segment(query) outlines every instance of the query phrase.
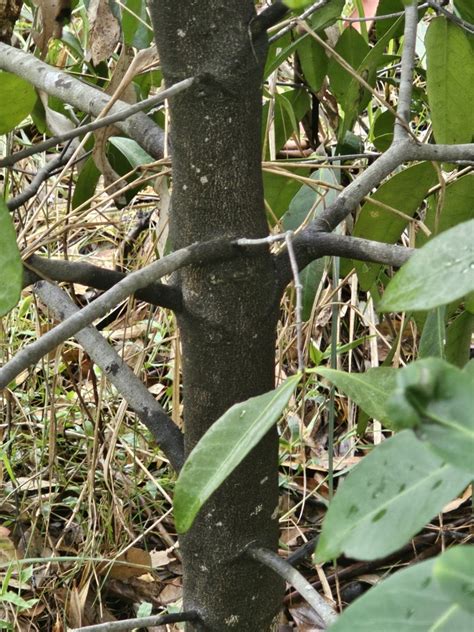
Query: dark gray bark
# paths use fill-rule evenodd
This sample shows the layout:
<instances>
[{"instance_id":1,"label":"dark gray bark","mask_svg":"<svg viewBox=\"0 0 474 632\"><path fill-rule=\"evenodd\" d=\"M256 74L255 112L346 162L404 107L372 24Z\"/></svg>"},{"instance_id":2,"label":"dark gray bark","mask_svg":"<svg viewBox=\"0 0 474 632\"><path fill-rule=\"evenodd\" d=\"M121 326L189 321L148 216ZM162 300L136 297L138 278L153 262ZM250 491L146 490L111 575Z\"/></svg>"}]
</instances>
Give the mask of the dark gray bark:
<instances>
[{"instance_id":1,"label":"dark gray bark","mask_svg":"<svg viewBox=\"0 0 474 632\"><path fill-rule=\"evenodd\" d=\"M149 2L163 71L167 87L186 76L197 76L196 84L171 100L171 140L173 156L173 182L171 233L174 248L218 237L262 237L268 232L264 210L261 174L261 81L267 41L264 34L252 42L249 25L256 14L252 0L190 0L186 2L160 0ZM214 421L233 404L274 388L274 343L279 298L274 267L268 251L254 256L186 268L179 272L184 306L178 318L183 350L184 417L187 454ZM251 543L276 550L278 534L277 435L273 430L205 505L189 533L181 539L184 570L184 608L200 611L206 630L260 632L269 631L281 605L284 584L271 571L240 553ZM187 629L199 629L192 622Z\"/></svg>"}]
</instances>

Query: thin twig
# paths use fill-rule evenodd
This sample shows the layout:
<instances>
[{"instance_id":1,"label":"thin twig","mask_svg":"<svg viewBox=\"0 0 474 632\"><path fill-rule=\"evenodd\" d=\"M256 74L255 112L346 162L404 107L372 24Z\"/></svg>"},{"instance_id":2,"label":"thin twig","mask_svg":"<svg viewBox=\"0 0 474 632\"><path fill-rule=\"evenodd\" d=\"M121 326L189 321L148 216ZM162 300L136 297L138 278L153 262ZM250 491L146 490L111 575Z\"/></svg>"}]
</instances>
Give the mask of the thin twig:
<instances>
[{"instance_id":1,"label":"thin twig","mask_svg":"<svg viewBox=\"0 0 474 632\"><path fill-rule=\"evenodd\" d=\"M124 120L137 113L154 107L191 86L195 79L191 77L178 82L169 88L161 91L157 94L144 100L130 106L124 108L110 115L105 116L90 123L81 126L15 153L0 160L0 168L12 165L18 161L39 152L44 151L63 142Z\"/></svg>"},{"instance_id":2,"label":"thin twig","mask_svg":"<svg viewBox=\"0 0 474 632\"><path fill-rule=\"evenodd\" d=\"M411 0L411 4L408 4L405 8L405 20L403 49L401 61L401 67L400 84L397 111L397 115L394 126L394 143L408 136L410 117L413 74L415 55L416 40L418 16L418 10L415 0Z\"/></svg>"},{"instance_id":3,"label":"thin twig","mask_svg":"<svg viewBox=\"0 0 474 632\"><path fill-rule=\"evenodd\" d=\"M290 31L297 25L300 20L304 20L309 17L315 12L329 3L329 0L320 0L311 5L302 13L296 18L290 21L286 26L281 29L276 33L269 38L269 43L273 42L280 38Z\"/></svg>"},{"instance_id":4,"label":"thin twig","mask_svg":"<svg viewBox=\"0 0 474 632\"><path fill-rule=\"evenodd\" d=\"M187 611L187 612L156 615L151 616L104 623L83 627L73 629L69 632L123 632L137 628L141 628L149 626L157 626L175 623L195 621L199 619L198 613L194 611Z\"/></svg>"},{"instance_id":5,"label":"thin twig","mask_svg":"<svg viewBox=\"0 0 474 632\"><path fill-rule=\"evenodd\" d=\"M448 19L468 32L474 35L474 25L468 22L457 16L450 11L446 9L434 0L426 0L426 4L433 9L439 13L443 15Z\"/></svg>"},{"instance_id":6,"label":"thin twig","mask_svg":"<svg viewBox=\"0 0 474 632\"><path fill-rule=\"evenodd\" d=\"M303 341L302 326L302 311L303 307L302 302L302 293L303 287L300 280L297 259L294 251L292 241L295 234L291 231L287 231L285 234L285 241L287 248L288 254L293 275L294 284L296 295L296 302L295 311L297 346L298 371L302 372L304 368Z\"/></svg>"},{"instance_id":7,"label":"thin twig","mask_svg":"<svg viewBox=\"0 0 474 632\"><path fill-rule=\"evenodd\" d=\"M328 602L319 595L305 578L285 560L272 551L268 549L254 547L247 549L246 555L270 568L293 586L314 610L321 620L321 621L324 630L336 621L337 614Z\"/></svg>"}]
</instances>

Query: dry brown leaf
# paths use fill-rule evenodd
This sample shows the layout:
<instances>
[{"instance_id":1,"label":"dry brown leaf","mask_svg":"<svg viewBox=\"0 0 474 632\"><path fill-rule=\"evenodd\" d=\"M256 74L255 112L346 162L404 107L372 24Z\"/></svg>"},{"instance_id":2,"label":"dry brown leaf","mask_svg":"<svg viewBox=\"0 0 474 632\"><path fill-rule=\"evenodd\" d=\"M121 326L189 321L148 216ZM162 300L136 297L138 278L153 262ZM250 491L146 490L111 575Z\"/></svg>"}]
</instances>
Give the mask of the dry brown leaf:
<instances>
[{"instance_id":1,"label":"dry brown leaf","mask_svg":"<svg viewBox=\"0 0 474 632\"><path fill-rule=\"evenodd\" d=\"M160 593L159 597L162 605L166 605L178 601L182 596L182 586L179 578L175 578L172 583L167 584L164 588Z\"/></svg>"},{"instance_id":2,"label":"dry brown leaf","mask_svg":"<svg viewBox=\"0 0 474 632\"><path fill-rule=\"evenodd\" d=\"M90 27L89 44L89 57L95 65L111 57L120 39L121 32L120 23L113 13L108 0L91 0L88 9L88 15Z\"/></svg>"},{"instance_id":3,"label":"dry brown leaf","mask_svg":"<svg viewBox=\"0 0 474 632\"><path fill-rule=\"evenodd\" d=\"M450 502L443 508L442 513L448 513L457 509L472 496L472 485L470 485L464 492L461 496L455 499Z\"/></svg>"},{"instance_id":4,"label":"dry brown leaf","mask_svg":"<svg viewBox=\"0 0 474 632\"><path fill-rule=\"evenodd\" d=\"M41 25L42 29L40 33L34 31L33 37L37 46L40 50L41 58L45 58L48 48L48 43L51 38L60 38L62 34L62 28L65 22L70 18L71 12L71 0L34 0L36 5L40 8L41 16Z\"/></svg>"},{"instance_id":5,"label":"dry brown leaf","mask_svg":"<svg viewBox=\"0 0 474 632\"><path fill-rule=\"evenodd\" d=\"M177 547L173 546L165 550L159 550L161 551L154 550L150 552L151 560L151 564L154 569L166 566L177 558L173 554L173 550Z\"/></svg>"},{"instance_id":6,"label":"dry brown leaf","mask_svg":"<svg viewBox=\"0 0 474 632\"><path fill-rule=\"evenodd\" d=\"M99 566L98 571L101 575L106 575L112 579L118 579L122 580L134 577L138 577L144 574L151 569L151 558L149 553L137 547L132 547L123 554L110 563L104 563Z\"/></svg>"}]
</instances>

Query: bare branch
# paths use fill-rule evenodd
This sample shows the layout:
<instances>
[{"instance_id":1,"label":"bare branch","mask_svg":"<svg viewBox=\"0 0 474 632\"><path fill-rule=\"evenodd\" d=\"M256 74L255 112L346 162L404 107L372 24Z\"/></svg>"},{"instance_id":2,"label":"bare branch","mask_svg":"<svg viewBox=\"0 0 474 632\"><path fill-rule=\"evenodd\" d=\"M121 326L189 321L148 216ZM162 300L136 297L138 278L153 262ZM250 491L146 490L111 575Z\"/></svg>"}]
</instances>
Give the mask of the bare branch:
<instances>
[{"instance_id":1,"label":"bare branch","mask_svg":"<svg viewBox=\"0 0 474 632\"><path fill-rule=\"evenodd\" d=\"M302 269L312 261L325 256L336 256L399 267L405 263L413 253L414 249L345 235L324 232L311 225L296 235L293 241L293 247L295 251L299 268ZM277 272L282 288L292 279L292 272L288 252L284 250L276 256L276 264Z\"/></svg>"},{"instance_id":2,"label":"bare branch","mask_svg":"<svg viewBox=\"0 0 474 632\"><path fill-rule=\"evenodd\" d=\"M14 211L34 196L35 196L41 186L48 178L52 177L53 172L68 162L75 151L76 147L72 145L65 148L63 152L55 157L38 170L30 184L23 189L20 194L6 202L6 205L9 211Z\"/></svg>"},{"instance_id":3,"label":"bare branch","mask_svg":"<svg viewBox=\"0 0 474 632\"><path fill-rule=\"evenodd\" d=\"M336 621L337 616L334 610L326 600L322 598L305 578L285 560L272 551L268 549L253 547L248 549L245 553L253 559L270 568L283 578L296 589L314 610L320 618L324 630Z\"/></svg>"},{"instance_id":4,"label":"bare branch","mask_svg":"<svg viewBox=\"0 0 474 632\"><path fill-rule=\"evenodd\" d=\"M418 17L418 8L416 4L416 0L411 0L411 4L408 4L405 8L405 21L403 47L401 63L401 70L399 94L397 109L397 115L394 126L394 140L395 142L408 137L408 127L410 120L412 87L416 40Z\"/></svg>"},{"instance_id":5,"label":"bare branch","mask_svg":"<svg viewBox=\"0 0 474 632\"><path fill-rule=\"evenodd\" d=\"M110 622L73 629L69 632L123 632L137 628L141 628L149 626L162 626L167 624L192 621L197 621L199 617L198 613L194 611L187 611L185 612L151 616Z\"/></svg>"},{"instance_id":6,"label":"bare branch","mask_svg":"<svg viewBox=\"0 0 474 632\"><path fill-rule=\"evenodd\" d=\"M94 301L42 336L36 341L26 346L0 369L0 389L6 387L21 371L34 364L54 348L75 334L98 318L102 317L119 303L138 290L146 287L160 278L169 274L186 265L218 260L223 258L227 259L235 256L240 250L228 239L218 239L191 245L175 252L143 268L128 275Z\"/></svg>"},{"instance_id":7,"label":"bare branch","mask_svg":"<svg viewBox=\"0 0 474 632\"><path fill-rule=\"evenodd\" d=\"M88 124L83 125L67 132L17 152L0 160L0 168L9 166L20 160L32 155L46 150L61 143L74 138L91 132L101 128L115 124L145 110L150 109L160 104L167 99L190 87L194 81L194 78L188 78L174 84L170 89L161 90L158 94L137 103L119 110L110 115L98 119Z\"/></svg>"},{"instance_id":8,"label":"bare branch","mask_svg":"<svg viewBox=\"0 0 474 632\"><path fill-rule=\"evenodd\" d=\"M77 108L94 116L98 116L107 105L111 98L100 90L63 72L43 62L30 54L0 42L0 68L17 75L28 81L37 88ZM123 121L117 122L117 127L131 138L137 141L152 157L158 159L163 158L164 134L160 127L156 124L143 113L139 112ZM129 104L118 100L111 108L111 113L115 114L129 108Z\"/></svg>"},{"instance_id":9,"label":"bare branch","mask_svg":"<svg viewBox=\"0 0 474 632\"><path fill-rule=\"evenodd\" d=\"M251 32L254 38L271 27L279 22L288 12L290 9L279 0L268 6L257 15L252 21L250 25Z\"/></svg>"},{"instance_id":10,"label":"bare branch","mask_svg":"<svg viewBox=\"0 0 474 632\"><path fill-rule=\"evenodd\" d=\"M101 290L108 290L126 277L126 274L117 270L112 270L93 265L86 262L77 262L58 260L32 255L25 264L24 281L24 287L34 283L42 279L78 283ZM147 287L137 291L134 295L137 299L178 312L182 310L182 295L179 288L160 283L152 283Z\"/></svg>"},{"instance_id":11,"label":"bare branch","mask_svg":"<svg viewBox=\"0 0 474 632\"><path fill-rule=\"evenodd\" d=\"M104 372L107 377L117 389L131 408L135 411L142 423L148 428L175 469L179 471L184 462L184 442L182 434L169 416L159 404L145 386L118 354L94 327L89 326L76 333L75 337L91 358ZM55 285L46 281L40 281L33 287L36 293L41 299L54 313L59 320L67 319L80 311L69 298L65 292Z\"/></svg>"}]
</instances>

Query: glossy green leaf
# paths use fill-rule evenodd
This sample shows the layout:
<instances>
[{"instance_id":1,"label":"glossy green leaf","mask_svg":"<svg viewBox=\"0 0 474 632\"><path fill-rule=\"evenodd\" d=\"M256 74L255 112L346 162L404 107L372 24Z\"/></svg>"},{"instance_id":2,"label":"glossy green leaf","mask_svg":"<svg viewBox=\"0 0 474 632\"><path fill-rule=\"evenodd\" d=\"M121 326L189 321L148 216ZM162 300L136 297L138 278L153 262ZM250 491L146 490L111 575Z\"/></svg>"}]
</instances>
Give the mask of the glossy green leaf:
<instances>
[{"instance_id":1,"label":"glossy green leaf","mask_svg":"<svg viewBox=\"0 0 474 632\"><path fill-rule=\"evenodd\" d=\"M466 295L474 290L474 248L473 244L474 228L474 219L453 227L434 238L414 254L395 276L387 287L378 307L379 311L423 311L449 303Z\"/></svg>"},{"instance_id":2,"label":"glossy green leaf","mask_svg":"<svg viewBox=\"0 0 474 632\"><path fill-rule=\"evenodd\" d=\"M433 569L438 560L442 560L446 553L436 560L430 560L416 564L397 572L387 579L379 583L343 611L336 623L329 628L330 632L465 632L472 629L473 623L472 616L452 601L433 577Z\"/></svg>"},{"instance_id":3,"label":"glossy green leaf","mask_svg":"<svg viewBox=\"0 0 474 632\"><path fill-rule=\"evenodd\" d=\"M0 284L0 316L7 314L18 302L22 288L23 272L23 267L20 254L17 243L15 229L9 212L4 200L0 196L0 268L2 271L2 281Z\"/></svg>"},{"instance_id":4,"label":"glossy green leaf","mask_svg":"<svg viewBox=\"0 0 474 632\"><path fill-rule=\"evenodd\" d=\"M474 130L474 109L471 105L474 101L474 52L464 31L442 15L431 22L425 38L427 57L427 91L434 134L437 143L468 143L472 141Z\"/></svg>"},{"instance_id":5,"label":"glossy green leaf","mask_svg":"<svg viewBox=\"0 0 474 632\"><path fill-rule=\"evenodd\" d=\"M302 9L310 4L312 0L283 0L283 3L291 9L296 10Z\"/></svg>"},{"instance_id":6,"label":"glossy green leaf","mask_svg":"<svg viewBox=\"0 0 474 632\"><path fill-rule=\"evenodd\" d=\"M457 604L472 615L474 614L474 546L466 546L457 546L452 548L436 559L433 573L443 592ZM474 617L472 621L474 626Z\"/></svg>"},{"instance_id":7,"label":"glossy green leaf","mask_svg":"<svg viewBox=\"0 0 474 632\"><path fill-rule=\"evenodd\" d=\"M453 182L447 185L442 198L442 205L441 209L438 208L439 196L430 196L428 200L428 209L424 222L434 236L460 223L467 221L472 218L474 206L474 174L468 174L457 179ZM419 248L431 239L422 231L418 231L416 238L416 244Z\"/></svg>"},{"instance_id":8,"label":"glossy green leaf","mask_svg":"<svg viewBox=\"0 0 474 632\"><path fill-rule=\"evenodd\" d=\"M278 420L301 378L299 374L288 379L276 389L233 406L212 425L194 448L185 463L176 484L174 499L174 512L177 532L185 533L191 526L198 512L206 501Z\"/></svg>"},{"instance_id":9,"label":"glossy green leaf","mask_svg":"<svg viewBox=\"0 0 474 632\"><path fill-rule=\"evenodd\" d=\"M126 45L135 47L139 49L147 48L150 44L153 38L153 31L149 22L145 0L126 0L122 6L122 18L121 22L124 39Z\"/></svg>"},{"instance_id":10,"label":"glossy green leaf","mask_svg":"<svg viewBox=\"0 0 474 632\"><path fill-rule=\"evenodd\" d=\"M136 167L152 163L154 160L146 151L139 146L137 142L129 138L114 136L109 138L109 142L122 153L130 164L131 167Z\"/></svg>"},{"instance_id":11,"label":"glossy green leaf","mask_svg":"<svg viewBox=\"0 0 474 632\"><path fill-rule=\"evenodd\" d=\"M377 150L382 152L387 150L393 141L393 134L395 119L394 115L388 109L377 116L373 128L374 138L373 142Z\"/></svg>"},{"instance_id":12,"label":"glossy green leaf","mask_svg":"<svg viewBox=\"0 0 474 632\"><path fill-rule=\"evenodd\" d=\"M26 118L32 111L37 99L36 93L32 85L23 79L13 74L5 72L0 72L0 134L4 134L12 130Z\"/></svg>"},{"instance_id":13,"label":"glossy green leaf","mask_svg":"<svg viewBox=\"0 0 474 632\"><path fill-rule=\"evenodd\" d=\"M439 456L452 465L464 469L474 477L474 379L459 369L438 358L427 358L413 363L397 372L397 388L391 396L388 406L388 411L393 423L400 428L415 427L418 437L429 445Z\"/></svg>"},{"instance_id":14,"label":"glossy green leaf","mask_svg":"<svg viewBox=\"0 0 474 632\"><path fill-rule=\"evenodd\" d=\"M462 18L472 24L474 24L474 5L471 0L453 0L455 6Z\"/></svg>"},{"instance_id":15,"label":"glossy green leaf","mask_svg":"<svg viewBox=\"0 0 474 632\"><path fill-rule=\"evenodd\" d=\"M471 338L474 331L474 314L468 311L464 311L456 317L452 323L446 328L446 360L452 364L462 368L468 361L470 357Z\"/></svg>"},{"instance_id":16,"label":"glossy green leaf","mask_svg":"<svg viewBox=\"0 0 474 632\"><path fill-rule=\"evenodd\" d=\"M89 156L82 167L75 186L72 202L73 210L84 204L87 204L86 208L90 205L86 203L93 197L100 178L101 174L94 161L91 155Z\"/></svg>"},{"instance_id":17,"label":"glossy green leaf","mask_svg":"<svg viewBox=\"0 0 474 632\"><path fill-rule=\"evenodd\" d=\"M356 72L371 48L368 45L359 32L352 28L346 28L336 43L335 50ZM328 66L328 75L330 83L331 91L339 103L343 101L352 78L349 72L343 68L335 58L331 57Z\"/></svg>"},{"instance_id":18,"label":"glossy green leaf","mask_svg":"<svg viewBox=\"0 0 474 632\"><path fill-rule=\"evenodd\" d=\"M346 75L346 84L343 88L339 99L340 105L344 112L344 117L343 122L338 131L338 139L343 138L346 132L351 130L358 114L364 109L370 100L371 96L370 92L364 88L356 78L345 71ZM390 40L392 39L402 20L400 17L377 42L375 46L366 48L366 53L363 59L355 69L358 76L365 80L366 83L373 87L376 80L376 72L383 59L385 50ZM359 51L362 52L362 47L359 43ZM345 31L356 31L351 28ZM351 39L355 39L353 35Z\"/></svg>"},{"instance_id":19,"label":"glossy green leaf","mask_svg":"<svg viewBox=\"0 0 474 632\"><path fill-rule=\"evenodd\" d=\"M420 340L418 358L434 357L443 358L446 339L445 314L446 310L444 305L433 309L428 314L425 322Z\"/></svg>"},{"instance_id":20,"label":"glossy green leaf","mask_svg":"<svg viewBox=\"0 0 474 632\"><path fill-rule=\"evenodd\" d=\"M471 481L471 475L445 463L415 437L413 431L405 430L380 444L357 465L351 471L338 489L326 515L316 551L316 561L320 563L336 558L342 553L355 559L370 560L388 555L402 546L442 509L445 504L457 496Z\"/></svg>"},{"instance_id":21,"label":"glossy green leaf","mask_svg":"<svg viewBox=\"0 0 474 632\"><path fill-rule=\"evenodd\" d=\"M270 209L268 219L271 225L276 224L275 219L280 219L287 210L292 200L301 188L303 186L301 181L288 177L286 177L284 173L278 174L274 172L263 171L263 180L265 201ZM300 174L306 176L309 174L308 170L303 170L303 174L300 170Z\"/></svg>"},{"instance_id":22,"label":"glossy green leaf","mask_svg":"<svg viewBox=\"0 0 474 632\"><path fill-rule=\"evenodd\" d=\"M312 14L309 19L310 24L312 29L316 32L323 30L335 23L337 19L341 16L345 4L345 0L331 0L329 3L323 6Z\"/></svg>"},{"instance_id":23,"label":"glossy green leaf","mask_svg":"<svg viewBox=\"0 0 474 632\"><path fill-rule=\"evenodd\" d=\"M328 64L328 59L324 49L317 41L309 35L302 38L297 49L300 62L304 77L311 89L315 93L319 91L325 78Z\"/></svg>"},{"instance_id":24,"label":"glossy green leaf","mask_svg":"<svg viewBox=\"0 0 474 632\"><path fill-rule=\"evenodd\" d=\"M380 202L408 216L412 217L421 204L427 192L437 181L437 175L431 163L419 163L396 174L378 188L376 192L371 196L373 200ZM400 237L407 224L407 220L400 216L375 204L370 200L363 204L353 231L354 236L365 238L386 243L396 243ZM362 289L368 291L376 280L382 266L363 262L355 261L354 264Z\"/></svg>"},{"instance_id":25,"label":"glossy green leaf","mask_svg":"<svg viewBox=\"0 0 474 632\"><path fill-rule=\"evenodd\" d=\"M390 419L387 410L387 406L389 395L396 389L396 380L397 370L389 367L379 367L371 369L364 373L349 373L328 368L318 368L316 372L326 378L349 397L371 417L390 425Z\"/></svg>"}]
</instances>

